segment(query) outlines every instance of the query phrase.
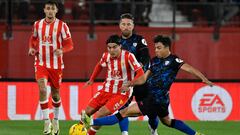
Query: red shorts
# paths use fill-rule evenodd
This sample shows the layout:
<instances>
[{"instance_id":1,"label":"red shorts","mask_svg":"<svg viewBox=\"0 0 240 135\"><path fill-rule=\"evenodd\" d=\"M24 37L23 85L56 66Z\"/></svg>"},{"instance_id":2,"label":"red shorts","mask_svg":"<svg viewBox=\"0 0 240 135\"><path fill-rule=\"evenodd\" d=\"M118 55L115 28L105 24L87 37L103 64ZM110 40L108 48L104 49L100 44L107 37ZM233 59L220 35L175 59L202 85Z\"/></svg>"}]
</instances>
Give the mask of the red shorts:
<instances>
[{"instance_id":1,"label":"red shorts","mask_svg":"<svg viewBox=\"0 0 240 135\"><path fill-rule=\"evenodd\" d=\"M113 113L122 107L128 100L128 96L119 94L115 94L103 91L102 89L101 91L97 92L94 96L90 101L89 106L90 106L98 110L103 106L105 106L109 111Z\"/></svg>"},{"instance_id":2,"label":"red shorts","mask_svg":"<svg viewBox=\"0 0 240 135\"><path fill-rule=\"evenodd\" d=\"M42 78L46 78L50 83L50 86L55 88L58 89L60 88L60 86L62 79L62 69L53 69L47 68L43 66L35 66L35 79L37 80Z\"/></svg>"}]
</instances>

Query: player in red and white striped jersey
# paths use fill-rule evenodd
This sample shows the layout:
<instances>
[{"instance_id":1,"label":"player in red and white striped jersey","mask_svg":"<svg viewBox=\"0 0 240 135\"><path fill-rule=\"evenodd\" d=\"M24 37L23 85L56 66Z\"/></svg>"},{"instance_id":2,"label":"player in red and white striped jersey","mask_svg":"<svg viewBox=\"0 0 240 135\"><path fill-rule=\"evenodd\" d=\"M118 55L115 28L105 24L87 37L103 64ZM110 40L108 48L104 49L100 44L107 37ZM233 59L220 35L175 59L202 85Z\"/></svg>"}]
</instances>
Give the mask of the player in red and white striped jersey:
<instances>
[{"instance_id":1,"label":"player in red and white striped jersey","mask_svg":"<svg viewBox=\"0 0 240 135\"><path fill-rule=\"evenodd\" d=\"M45 3L44 10L45 16L46 17L42 19L35 22L33 28L33 32L30 38L29 45L29 55L35 56L35 77L39 86L40 94L40 104L43 116L45 122L43 134L48 134L52 132L50 127L53 125L53 134L58 135L59 133L59 122L58 124L59 106L61 105L61 101L59 93L60 84L62 79L62 71L64 67L63 60L63 53L71 51L73 48L73 44L70 32L68 26L62 21L56 18L56 14L58 10L57 3L53 1L49 1ZM48 80L50 82L52 98L52 102L54 109L54 118L51 124L49 117L49 112L47 94L47 84Z\"/></svg>"},{"instance_id":2,"label":"player in red and white striped jersey","mask_svg":"<svg viewBox=\"0 0 240 135\"><path fill-rule=\"evenodd\" d=\"M120 37L117 35L111 35L106 42L107 46L108 52L105 52L100 60L95 67L93 74L91 76L90 80L86 83L85 87L92 84L97 75L98 75L103 67L107 68L106 78L103 84L103 88L95 94L95 96L91 99L89 104L86 108L85 112L89 117L93 114L98 111L96 118L102 117L111 114L116 111L122 106L126 103L132 92L132 87L130 91L126 92L121 91L122 86L132 81L136 81L143 77L144 72L141 66L137 61L134 55L127 51L121 49L120 41ZM92 127L89 131L89 135L94 135L100 127ZM135 72L137 74L134 76Z\"/></svg>"}]
</instances>

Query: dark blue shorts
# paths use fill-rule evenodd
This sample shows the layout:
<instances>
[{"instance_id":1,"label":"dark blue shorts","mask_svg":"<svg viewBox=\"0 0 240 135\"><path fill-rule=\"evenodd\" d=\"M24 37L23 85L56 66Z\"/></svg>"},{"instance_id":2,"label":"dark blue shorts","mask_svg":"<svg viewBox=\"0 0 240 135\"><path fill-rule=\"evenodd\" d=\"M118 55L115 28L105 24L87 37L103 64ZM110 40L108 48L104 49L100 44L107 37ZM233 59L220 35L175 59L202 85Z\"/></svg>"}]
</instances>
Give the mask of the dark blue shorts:
<instances>
[{"instance_id":1,"label":"dark blue shorts","mask_svg":"<svg viewBox=\"0 0 240 135\"><path fill-rule=\"evenodd\" d=\"M120 110L121 110L129 106L129 105L133 99L133 96L135 96L136 102L140 102L141 101L145 99L143 98L147 98L148 92L149 91L147 85L147 83L145 83L145 84L137 86L134 86L133 90L133 94L129 99L126 104L119 109Z\"/></svg>"},{"instance_id":2,"label":"dark blue shorts","mask_svg":"<svg viewBox=\"0 0 240 135\"><path fill-rule=\"evenodd\" d=\"M156 118L157 115L159 118L162 118L169 115L169 113L168 109L169 103L165 103L159 104L160 103L155 103L154 100L150 94L149 96L142 101L137 102L138 106L140 110L143 115L147 115L149 119L154 118Z\"/></svg>"}]
</instances>

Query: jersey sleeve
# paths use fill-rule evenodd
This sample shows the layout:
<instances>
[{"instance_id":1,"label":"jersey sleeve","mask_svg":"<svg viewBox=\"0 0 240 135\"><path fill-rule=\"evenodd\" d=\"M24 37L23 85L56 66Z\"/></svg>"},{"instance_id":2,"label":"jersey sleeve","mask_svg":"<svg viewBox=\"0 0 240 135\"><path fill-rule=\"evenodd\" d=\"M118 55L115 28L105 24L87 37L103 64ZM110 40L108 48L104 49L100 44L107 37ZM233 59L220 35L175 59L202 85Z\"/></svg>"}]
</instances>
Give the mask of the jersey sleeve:
<instances>
[{"instance_id":1,"label":"jersey sleeve","mask_svg":"<svg viewBox=\"0 0 240 135\"><path fill-rule=\"evenodd\" d=\"M136 71L141 68L141 66L138 62L134 55L131 53L129 53L128 61L130 66L132 70Z\"/></svg>"},{"instance_id":2,"label":"jersey sleeve","mask_svg":"<svg viewBox=\"0 0 240 135\"><path fill-rule=\"evenodd\" d=\"M99 63L102 67L106 67L107 65L107 60L109 57L108 53L104 53L101 58Z\"/></svg>"},{"instance_id":3,"label":"jersey sleeve","mask_svg":"<svg viewBox=\"0 0 240 135\"><path fill-rule=\"evenodd\" d=\"M37 27L38 24L37 21L35 22L34 23L32 31L32 35L35 39L38 35L37 30L38 25Z\"/></svg>"},{"instance_id":4,"label":"jersey sleeve","mask_svg":"<svg viewBox=\"0 0 240 135\"><path fill-rule=\"evenodd\" d=\"M184 63L184 61L177 56L174 56L173 64L174 68L178 69L182 68L181 67Z\"/></svg>"},{"instance_id":5,"label":"jersey sleeve","mask_svg":"<svg viewBox=\"0 0 240 135\"><path fill-rule=\"evenodd\" d=\"M63 40L65 40L71 38L71 34L69 28L66 23L63 23L61 31L62 36Z\"/></svg>"},{"instance_id":6,"label":"jersey sleeve","mask_svg":"<svg viewBox=\"0 0 240 135\"><path fill-rule=\"evenodd\" d=\"M148 68L149 67L150 55L146 40L142 37L139 37L138 43L136 48L137 50L136 57L137 59L143 66L144 71L146 71Z\"/></svg>"},{"instance_id":7,"label":"jersey sleeve","mask_svg":"<svg viewBox=\"0 0 240 135\"><path fill-rule=\"evenodd\" d=\"M29 46L30 48L37 47L38 43L37 37L38 35L37 31L38 27L37 29L38 25L37 27L38 23L37 21L36 21L33 26L32 31L32 33L29 40Z\"/></svg>"}]
</instances>

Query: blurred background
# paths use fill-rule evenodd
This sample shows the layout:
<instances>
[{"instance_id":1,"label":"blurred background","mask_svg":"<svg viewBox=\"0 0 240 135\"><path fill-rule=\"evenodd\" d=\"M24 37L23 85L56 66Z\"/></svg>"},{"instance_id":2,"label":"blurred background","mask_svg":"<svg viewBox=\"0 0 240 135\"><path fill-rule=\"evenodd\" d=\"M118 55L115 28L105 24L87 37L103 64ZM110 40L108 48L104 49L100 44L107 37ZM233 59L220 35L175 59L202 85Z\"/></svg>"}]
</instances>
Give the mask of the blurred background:
<instances>
[{"instance_id":1,"label":"blurred background","mask_svg":"<svg viewBox=\"0 0 240 135\"><path fill-rule=\"evenodd\" d=\"M63 75L63 82L61 88L61 95L62 105L60 111L60 119L65 120L79 120L81 110L85 108L91 98L98 89L102 87L101 83L105 77L104 70L97 78L98 82L86 89L82 89L84 81L88 80L93 70L95 65L99 60L102 54L106 49L105 39L112 34L121 34L118 24L119 20L121 14L128 12L133 14L135 18L135 32L145 37L147 41L152 58L154 55L154 47L152 39L156 34L162 34L170 36L173 41L172 52L176 54L186 62L198 69L217 85L213 87L208 87L192 76L186 73L180 72L177 77L178 82L173 84L170 92L171 104L169 107L170 116L185 120L197 120L238 121L239 126L240 114L240 104L239 100L240 94L240 64L239 60L240 56L240 0L59 0L59 10L57 17L67 23L71 32L74 44L74 50L68 53L64 54L65 69ZM44 17L43 10L43 5L46 0L0 0L0 111L0 127L5 127L5 121L1 120L41 120L41 114L38 96L39 92L37 84L34 79L34 58L27 55L28 51L28 44L34 21ZM233 126L231 124L225 134L221 132L228 127L225 122L218 130L214 127L211 131L208 126L204 123L203 124L206 128L203 133L209 134L234 135L238 133L238 126L235 126L235 130L231 130ZM17 124L20 128L14 135L21 131L25 135L27 130L23 130L22 125L26 125L25 124ZM0 131L0 134L10 134L8 127ZM146 120L146 117L141 117L136 120ZM62 131L67 133L68 128ZM48 93L50 93L50 87L48 87Z\"/></svg>"},{"instance_id":2,"label":"blurred background","mask_svg":"<svg viewBox=\"0 0 240 135\"><path fill-rule=\"evenodd\" d=\"M105 49L105 41L108 36L115 33L120 34L118 24L120 15L127 12L132 13L135 18L135 31L146 38L152 56L154 56L154 49L152 38L157 34L163 34L171 36L173 40L172 52L176 54L186 62L194 66L204 73L209 79L216 80L238 81L240 78L240 63L238 59L240 56L240 14L239 12L240 0L58 0L59 6L58 18L66 21L72 34L74 45L74 50L66 54L64 58L65 63L64 80L70 80L72 81L88 79L96 63ZM34 80L34 58L27 55L28 49L28 42L31 32L33 22L44 17L43 8L44 0L0 0L0 80L8 81L9 80ZM178 80L191 80L196 78L184 73L180 73L177 77ZM98 79L105 79L104 71L98 77Z\"/></svg>"}]
</instances>

